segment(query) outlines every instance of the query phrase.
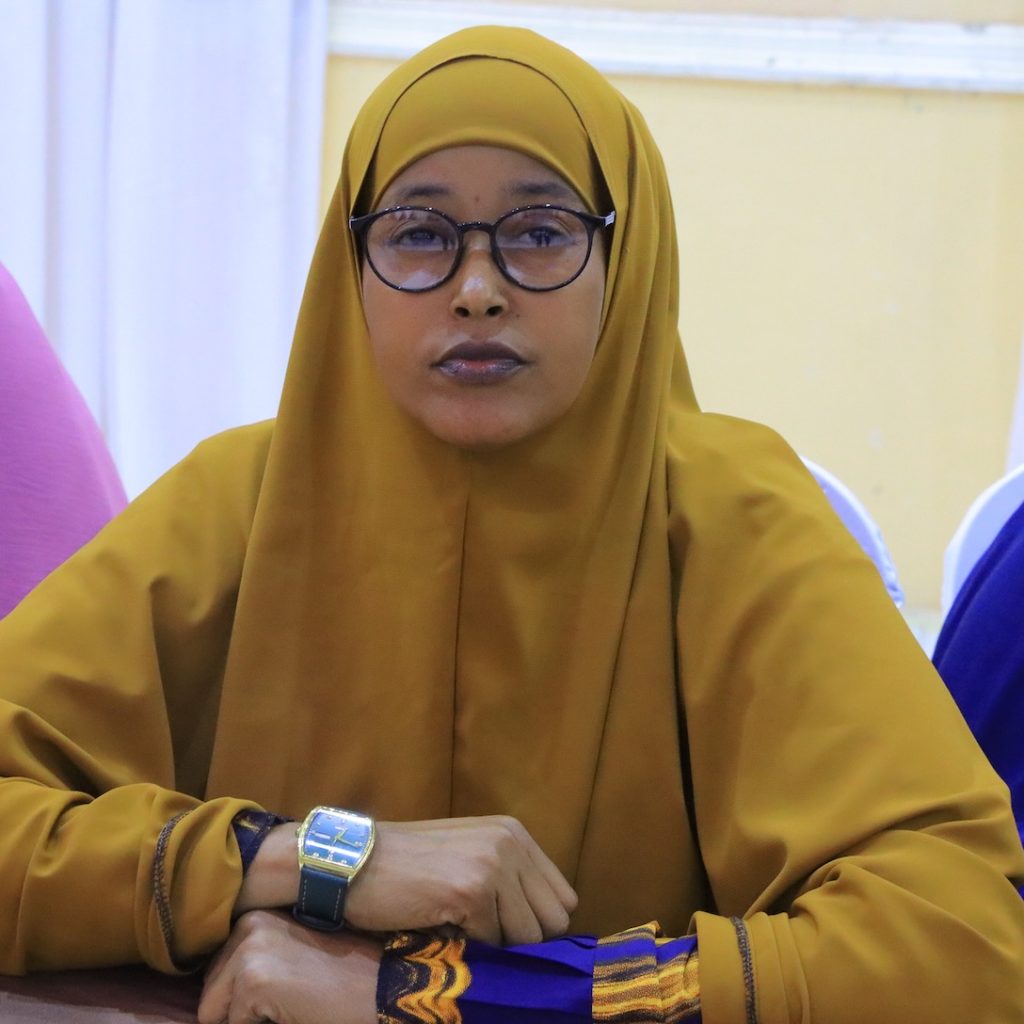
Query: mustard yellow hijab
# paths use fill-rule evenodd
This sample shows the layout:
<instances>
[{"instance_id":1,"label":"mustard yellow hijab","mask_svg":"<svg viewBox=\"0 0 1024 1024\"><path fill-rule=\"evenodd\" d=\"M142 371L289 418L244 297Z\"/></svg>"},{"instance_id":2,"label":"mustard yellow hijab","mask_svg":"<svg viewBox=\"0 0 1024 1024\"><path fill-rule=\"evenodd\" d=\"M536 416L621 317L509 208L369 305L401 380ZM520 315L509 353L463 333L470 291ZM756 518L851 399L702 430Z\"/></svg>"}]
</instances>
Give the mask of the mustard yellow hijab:
<instances>
[{"instance_id":1,"label":"mustard yellow hijab","mask_svg":"<svg viewBox=\"0 0 1024 1024\"><path fill-rule=\"evenodd\" d=\"M676 329L678 276L671 208L662 165L641 118L598 73L566 51L526 31L480 29L452 36L402 66L371 96L354 127L309 280L244 572L209 785L213 792L247 792L269 806L300 815L312 801L327 798L391 820L503 813L518 816L581 891L580 927L607 928L656 914L683 929L700 893L680 770L665 472L666 428L670 404L695 409ZM503 450L472 454L434 439L392 404L375 372L361 308L359 256L346 219L414 160L439 148L469 143L507 146L544 161L568 179L593 208L609 201L619 216L609 246L604 327L585 388L567 415L544 433ZM658 808L628 825L628 842L649 852L609 868L639 794Z\"/></svg>"}]
</instances>

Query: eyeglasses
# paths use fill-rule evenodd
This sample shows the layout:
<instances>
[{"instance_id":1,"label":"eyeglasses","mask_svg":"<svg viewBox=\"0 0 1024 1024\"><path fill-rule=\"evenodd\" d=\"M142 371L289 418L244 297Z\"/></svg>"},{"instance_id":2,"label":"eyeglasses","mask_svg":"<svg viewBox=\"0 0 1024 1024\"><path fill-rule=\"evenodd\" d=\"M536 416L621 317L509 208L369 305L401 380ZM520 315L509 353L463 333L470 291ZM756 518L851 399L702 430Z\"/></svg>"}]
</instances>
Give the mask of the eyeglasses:
<instances>
[{"instance_id":1,"label":"eyeglasses","mask_svg":"<svg viewBox=\"0 0 1024 1024\"><path fill-rule=\"evenodd\" d=\"M511 283L531 291L552 291L568 285L583 272L591 254L595 229L613 225L616 212L600 216L552 205L534 205L511 210L492 223L480 221L459 223L436 209L413 206L400 206L349 219L350 228L362 241L365 258L379 280L399 291L423 292L435 289L451 279L459 266L465 250L465 234L479 230L489 235L491 256L499 270Z\"/></svg>"}]
</instances>

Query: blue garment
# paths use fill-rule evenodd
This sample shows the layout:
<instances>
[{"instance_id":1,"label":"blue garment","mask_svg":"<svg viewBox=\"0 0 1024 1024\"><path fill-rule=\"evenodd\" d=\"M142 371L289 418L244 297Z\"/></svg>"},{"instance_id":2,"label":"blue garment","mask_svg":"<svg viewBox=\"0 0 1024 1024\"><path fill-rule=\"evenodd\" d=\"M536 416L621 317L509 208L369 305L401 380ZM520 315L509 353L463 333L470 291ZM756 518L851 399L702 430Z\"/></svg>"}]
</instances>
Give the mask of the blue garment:
<instances>
[{"instance_id":1,"label":"blue garment","mask_svg":"<svg viewBox=\"0 0 1024 1024\"><path fill-rule=\"evenodd\" d=\"M1010 788L1016 823L1024 841L1024 504L1008 520L965 580L942 626L934 652L934 663L991 763Z\"/></svg>"}]
</instances>

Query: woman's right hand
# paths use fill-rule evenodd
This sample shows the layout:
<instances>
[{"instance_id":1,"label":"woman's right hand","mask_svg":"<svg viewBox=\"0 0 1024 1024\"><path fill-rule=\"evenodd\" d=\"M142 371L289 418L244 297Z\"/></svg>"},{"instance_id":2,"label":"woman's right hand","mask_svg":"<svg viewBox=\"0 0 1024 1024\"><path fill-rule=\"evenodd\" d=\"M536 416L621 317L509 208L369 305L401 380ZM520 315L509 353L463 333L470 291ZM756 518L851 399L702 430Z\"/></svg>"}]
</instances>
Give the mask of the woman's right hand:
<instances>
[{"instance_id":1,"label":"woman's right hand","mask_svg":"<svg viewBox=\"0 0 1024 1024\"><path fill-rule=\"evenodd\" d=\"M519 821L506 815L409 822L378 822L374 851L352 884L346 899L346 918L354 927L367 931L428 930L456 927L471 938L497 945L513 945L537 942L564 934L577 901L576 892Z\"/></svg>"}]
</instances>

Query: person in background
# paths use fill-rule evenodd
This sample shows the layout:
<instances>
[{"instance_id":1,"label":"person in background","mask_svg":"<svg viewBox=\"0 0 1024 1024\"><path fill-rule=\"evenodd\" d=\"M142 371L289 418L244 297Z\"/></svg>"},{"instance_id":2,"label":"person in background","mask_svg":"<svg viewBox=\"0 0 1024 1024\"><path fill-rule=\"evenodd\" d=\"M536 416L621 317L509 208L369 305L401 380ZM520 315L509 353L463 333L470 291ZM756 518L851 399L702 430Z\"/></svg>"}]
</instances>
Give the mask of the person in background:
<instances>
[{"instance_id":1,"label":"person in background","mask_svg":"<svg viewBox=\"0 0 1024 1024\"><path fill-rule=\"evenodd\" d=\"M59 361L12 275L0 264L0 618L7 614L33 586L96 534L99 529L126 505L125 493L101 433L78 390Z\"/></svg>"},{"instance_id":2,"label":"person in background","mask_svg":"<svg viewBox=\"0 0 1024 1024\"><path fill-rule=\"evenodd\" d=\"M941 626L932 659L987 757L1009 787L1018 830L1024 839L1024 627L1024 505L1012 514L966 578Z\"/></svg>"},{"instance_id":3,"label":"person in background","mask_svg":"<svg viewBox=\"0 0 1024 1024\"><path fill-rule=\"evenodd\" d=\"M403 64L368 99L353 128L306 288L278 418L212 438L152 487L18 608L0 630L0 971L144 961L165 972L207 968L200 1022L704 1021L708 1024L1006 1023L1024 1015L1024 906L1017 896L1024 858L1005 792L869 562L793 451L768 428L699 410L677 333L679 272L671 202L660 155L640 115L600 74L565 49L523 30L479 28L452 35Z\"/></svg>"}]
</instances>

